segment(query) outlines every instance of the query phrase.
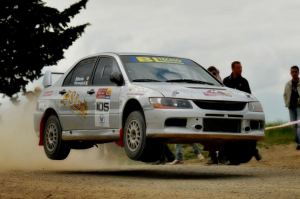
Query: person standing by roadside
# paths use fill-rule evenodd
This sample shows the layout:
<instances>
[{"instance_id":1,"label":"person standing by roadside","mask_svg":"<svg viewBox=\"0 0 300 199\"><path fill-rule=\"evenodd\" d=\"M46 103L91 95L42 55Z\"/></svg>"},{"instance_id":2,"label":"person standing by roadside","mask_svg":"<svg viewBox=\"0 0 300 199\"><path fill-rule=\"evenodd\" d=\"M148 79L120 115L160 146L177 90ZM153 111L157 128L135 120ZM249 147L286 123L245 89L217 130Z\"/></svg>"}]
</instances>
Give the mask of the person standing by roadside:
<instances>
[{"instance_id":1,"label":"person standing by roadside","mask_svg":"<svg viewBox=\"0 0 300 199\"><path fill-rule=\"evenodd\" d=\"M158 165L162 165L164 164L173 162L175 160L175 156L174 155L170 149L167 144L163 144L163 149L161 154L159 160L156 161L151 164Z\"/></svg>"},{"instance_id":2,"label":"person standing by roadside","mask_svg":"<svg viewBox=\"0 0 300 199\"><path fill-rule=\"evenodd\" d=\"M183 161L183 144L176 144L175 147L176 151L175 156L176 156L174 161L168 164L174 165L181 164L185 163ZM198 146L198 145L194 143L195 144L192 144L193 151L199 160L201 161L205 159L203 155L201 154L201 150Z\"/></svg>"},{"instance_id":3,"label":"person standing by roadside","mask_svg":"<svg viewBox=\"0 0 300 199\"><path fill-rule=\"evenodd\" d=\"M222 79L221 79L219 70L214 66L210 66L210 68L209 66L207 70L215 77L215 78L221 82L222 82Z\"/></svg>"},{"instance_id":4,"label":"person standing by roadside","mask_svg":"<svg viewBox=\"0 0 300 199\"><path fill-rule=\"evenodd\" d=\"M207 164L211 165L209 164L218 164L219 162L219 160L216 154L216 151L212 150L209 151L209 156L210 158L207 163ZM206 69L209 71L210 75L211 74L218 80L221 82L222 82L222 79L221 79L219 70L214 66L211 66Z\"/></svg>"},{"instance_id":5,"label":"person standing by roadside","mask_svg":"<svg viewBox=\"0 0 300 199\"><path fill-rule=\"evenodd\" d=\"M290 119L291 121L295 121L300 120L300 100L299 96L300 92L299 71L299 67L297 66L292 66L290 69L290 74L292 78L292 79L287 82L285 86L284 93L284 97L285 105L289 110ZM300 124L295 124L294 126L295 138L297 145L296 149L300 151Z\"/></svg>"},{"instance_id":6,"label":"person standing by roadside","mask_svg":"<svg viewBox=\"0 0 300 199\"><path fill-rule=\"evenodd\" d=\"M231 75L230 75L223 80L223 84L228 87L236 89L247 93L251 94L251 90L248 81L243 77L242 76L242 65L240 61L233 61L231 65L232 72ZM256 149L254 153L254 157L259 161L262 158L257 149Z\"/></svg>"},{"instance_id":7,"label":"person standing by roadside","mask_svg":"<svg viewBox=\"0 0 300 199\"><path fill-rule=\"evenodd\" d=\"M245 92L251 94L251 92L249 84L247 80L243 77L242 76L242 67L241 62L237 61L233 61L235 62L232 62L231 67L232 71L231 75L230 75L223 80L223 84L228 87L240 90Z\"/></svg>"}]
</instances>

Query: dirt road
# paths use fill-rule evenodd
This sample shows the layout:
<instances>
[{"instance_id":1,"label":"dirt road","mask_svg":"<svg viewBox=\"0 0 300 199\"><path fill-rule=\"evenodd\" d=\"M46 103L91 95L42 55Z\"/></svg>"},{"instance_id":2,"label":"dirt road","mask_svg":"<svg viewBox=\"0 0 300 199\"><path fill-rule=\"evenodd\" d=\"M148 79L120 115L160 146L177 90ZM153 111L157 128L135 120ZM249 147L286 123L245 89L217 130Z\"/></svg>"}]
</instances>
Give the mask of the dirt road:
<instances>
[{"instance_id":1,"label":"dirt road","mask_svg":"<svg viewBox=\"0 0 300 199\"><path fill-rule=\"evenodd\" d=\"M10 171L2 172L0 176L0 198L141 198L145 199L150 198L254 198L300 198L300 170L260 167L236 166L206 166L195 164L190 165L170 166L161 166L143 165L109 168L109 167L90 170L47 170L25 171Z\"/></svg>"},{"instance_id":2,"label":"dirt road","mask_svg":"<svg viewBox=\"0 0 300 199\"><path fill-rule=\"evenodd\" d=\"M29 167L30 163L25 164L21 167L15 167L15 169L4 169L0 170L0 198L140 198L162 198L166 199L171 198L242 198L284 198L293 199L300 198L300 170L298 167L300 164L300 152L295 150L293 145L283 145L261 150L264 158L261 162L252 161L246 165L238 166L208 166L203 163L190 161L183 165L172 166L170 165L153 165L137 164L133 162L126 162L126 157L123 157L121 162L108 160L95 161L90 155L96 151L77 153L73 153L69 159L63 162L43 161L43 165L33 161L34 166Z\"/></svg>"}]
</instances>

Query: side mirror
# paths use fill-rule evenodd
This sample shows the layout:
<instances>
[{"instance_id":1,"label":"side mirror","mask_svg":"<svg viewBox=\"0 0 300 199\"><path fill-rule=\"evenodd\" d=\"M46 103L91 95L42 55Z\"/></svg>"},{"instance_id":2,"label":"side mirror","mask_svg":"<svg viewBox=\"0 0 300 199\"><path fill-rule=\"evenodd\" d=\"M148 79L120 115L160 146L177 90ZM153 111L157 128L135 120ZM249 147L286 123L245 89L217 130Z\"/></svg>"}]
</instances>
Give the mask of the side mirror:
<instances>
[{"instance_id":1,"label":"side mirror","mask_svg":"<svg viewBox=\"0 0 300 199\"><path fill-rule=\"evenodd\" d=\"M52 75L51 71L46 71L44 75L43 81L43 85L45 89L46 88L52 85Z\"/></svg>"},{"instance_id":2,"label":"side mirror","mask_svg":"<svg viewBox=\"0 0 300 199\"><path fill-rule=\"evenodd\" d=\"M113 71L115 72L112 72L110 76L110 80L115 83L119 86L123 85L124 81L123 77L121 73L122 72L117 71Z\"/></svg>"}]
</instances>

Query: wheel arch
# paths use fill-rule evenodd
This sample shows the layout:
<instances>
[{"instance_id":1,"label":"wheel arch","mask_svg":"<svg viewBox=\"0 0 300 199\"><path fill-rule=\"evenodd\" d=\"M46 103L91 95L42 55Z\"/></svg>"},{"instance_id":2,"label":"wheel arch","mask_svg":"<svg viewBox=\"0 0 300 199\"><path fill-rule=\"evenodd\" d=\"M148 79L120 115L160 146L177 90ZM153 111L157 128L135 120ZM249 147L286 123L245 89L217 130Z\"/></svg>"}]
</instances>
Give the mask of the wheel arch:
<instances>
[{"instance_id":1,"label":"wheel arch","mask_svg":"<svg viewBox=\"0 0 300 199\"><path fill-rule=\"evenodd\" d=\"M43 141L44 135L44 130L46 122L49 117L49 116L54 115L59 118L57 112L52 108L47 108L42 117L41 122L40 120L39 136L39 144L40 146L44 145Z\"/></svg>"},{"instance_id":2,"label":"wheel arch","mask_svg":"<svg viewBox=\"0 0 300 199\"><path fill-rule=\"evenodd\" d=\"M141 111L142 114L145 120L145 117L143 108L140 103L137 99L131 98L133 99L129 99L126 103L123 109L122 116L122 128L124 128L125 123L128 116L131 112L136 111Z\"/></svg>"}]
</instances>

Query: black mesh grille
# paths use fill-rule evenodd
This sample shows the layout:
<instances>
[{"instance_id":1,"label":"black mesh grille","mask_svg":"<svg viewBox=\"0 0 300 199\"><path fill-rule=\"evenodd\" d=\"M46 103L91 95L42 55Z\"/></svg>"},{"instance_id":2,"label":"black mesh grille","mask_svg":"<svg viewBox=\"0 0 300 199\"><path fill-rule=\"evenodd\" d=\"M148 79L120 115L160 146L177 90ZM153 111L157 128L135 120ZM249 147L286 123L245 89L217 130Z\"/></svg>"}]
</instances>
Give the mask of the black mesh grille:
<instances>
[{"instance_id":1,"label":"black mesh grille","mask_svg":"<svg viewBox=\"0 0 300 199\"><path fill-rule=\"evenodd\" d=\"M236 133L240 133L241 131L241 120L235 119L222 119L208 118L204 118L203 121L203 131L213 132L217 132Z\"/></svg>"},{"instance_id":2,"label":"black mesh grille","mask_svg":"<svg viewBox=\"0 0 300 199\"><path fill-rule=\"evenodd\" d=\"M246 102L239 102L221 101L209 101L196 100L192 101L200 108L203 109L216 110L233 111L239 111L244 109L246 105Z\"/></svg>"}]
</instances>

